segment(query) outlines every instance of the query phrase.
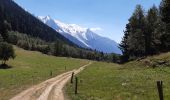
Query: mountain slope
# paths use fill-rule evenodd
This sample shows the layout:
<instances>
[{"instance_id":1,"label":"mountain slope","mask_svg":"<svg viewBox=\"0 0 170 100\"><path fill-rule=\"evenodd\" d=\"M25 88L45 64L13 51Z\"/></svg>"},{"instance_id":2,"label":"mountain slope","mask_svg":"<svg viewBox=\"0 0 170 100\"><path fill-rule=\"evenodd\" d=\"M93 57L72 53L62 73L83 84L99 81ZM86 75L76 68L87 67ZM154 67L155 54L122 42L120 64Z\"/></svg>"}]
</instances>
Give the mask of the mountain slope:
<instances>
[{"instance_id":1,"label":"mountain slope","mask_svg":"<svg viewBox=\"0 0 170 100\"><path fill-rule=\"evenodd\" d=\"M42 39L42 40L49 41L54 41L65 42L63 43L74 45L73 43L63 36L50 27L40 21L35 17L31 14L26 11L18 5L12 0L0 0L0 28L4 20L5 20L10 24L13 31L18 31L18 32L30 35L34 37L38 37Z\"/></svg>"},{"instance_id":2,"label":"mountain slope","mask_svg":"<svg viewBox=\"0 0 170 100\"><path fill-rule=\"evenodd\" d=\"M97 34L88 28L83 28L75 24L66 24L54 19L50 18L50 16L46 16L46 17L39 16L38 18L44 23L46 24L57 31L58 32L62 34L63 36L67 38L74 43L82 47L86 48L90 48L94 50L102 51L106 53L114 53L121 54L121 52L119 48L118 49L118 44L114 41L108 38L104 37L101 36Z\"/></svg>"}]
</instances>

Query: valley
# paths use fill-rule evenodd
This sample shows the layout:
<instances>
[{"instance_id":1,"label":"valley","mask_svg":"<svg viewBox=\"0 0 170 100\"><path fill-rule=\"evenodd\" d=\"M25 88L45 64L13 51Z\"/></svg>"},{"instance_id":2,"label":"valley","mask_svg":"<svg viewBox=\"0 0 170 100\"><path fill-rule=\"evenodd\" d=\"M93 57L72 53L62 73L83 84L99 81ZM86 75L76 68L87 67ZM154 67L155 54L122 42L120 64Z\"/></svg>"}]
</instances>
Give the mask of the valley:
<instances>
[{"instance_id":1,"label":"valley","mask_svg":"<svg viewBox=\"0 0 170 100\"><path fill-rule=\"evenodd\" d=\"M61 93L63 86L65 93L56 97L64 95L63 96L64 99L58 99L63 100L69 98L73 100L85 100L90 99L97 100L101 99L102 100L116 100L118 99L123 100L128 98L132 100L141 99L141 100L145 99L154 100L158 98L158 94L156 85L156 81L161 80L163 81L165 99L169 99L170 97L169 93L170 89L169 85L170 83L169 79L170 71L168 63L164 65L155 65L158 67L153 68L151 63L155 62L166 61L170 61L170 53L166 53L152 57L148 57L139 61L134 61L121 65L111 63L99 62L94 62L86 67L80 74L76 75L78 78L78 93L76 96L74 93L74 84L70 84L69 79L70 81L71 74L73 70L85 65L86 65L91 61L70 58L49 56L39 52L31 51L27 51L15 46L14 45L17 56L16 60L11 60L7 63L12 66L12 68L6 69L0 69L0 92L1 90L0 99L3 100L7 100L11 98L18 94L18 99L21 94L29 100L27 97L41 97L41 94L45 98L46 95L49 99L43 99L46 100L55 100L50 98L54 96L58 94L56 93ZM48 95L43 94L42 87L46 92L48 94L54 93L49 91L57 89L55 95L48 96ZM17 97L11 100L18 100ZM30 92L32 88L34 92ZM29 96L28 92L31 93ZM35 94L31 96L32 93ZM60 76L56 76L60 74Z\"/></svg>"},{"instance_id":2,"label":"valley","mask_svg":"<svg viewBox=\"0 0 170 100\"><path fill-rule=\"evenodd\" d=\"M0 0L0 100L165 100L170 100L170 27L170 0L135 0L131 2L127 0L109 0L105 1L95 0L72 0L69 2L65 0Z\"/></svg>"},{"instance_id":3,"label":"valley","mask_svg":"<svg viewBox=\"0 0 170 100\"><path fill-rule=\"evenodd\" d=\"M16 56L15 60L12 60L7 63L13 68L5 69L0 69L0 100L7 100L11 98L17 94L30 87L34 85L42 82L48 79L56 76L62 73L78 68L89 63L89 61L87 60L83 60L70 58L60 57L49 56L41 53L39 52L31 51L27 51L22 49L15 46Z\"/></svg>"}]
</instances>

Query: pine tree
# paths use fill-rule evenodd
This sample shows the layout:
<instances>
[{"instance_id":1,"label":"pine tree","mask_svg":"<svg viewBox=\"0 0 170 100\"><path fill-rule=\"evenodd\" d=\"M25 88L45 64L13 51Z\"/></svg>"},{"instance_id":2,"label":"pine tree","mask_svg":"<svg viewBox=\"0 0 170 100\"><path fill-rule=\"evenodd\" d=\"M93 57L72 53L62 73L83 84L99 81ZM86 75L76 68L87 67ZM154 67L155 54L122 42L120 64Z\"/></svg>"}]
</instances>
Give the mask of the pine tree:
<instances>
[{"instance_id":1,"label":"pine tree","mask_svg":"<svg viewBox=\"0 0 170 100\"><path fill-rule=\"evenodd\" d=\"M156 6L154 5L153 7L149 9L146 17L147 26L146 31L146 35L147 33L146 38L146 54L149 55L155 54L158 53L159 49L159 45L161 44L160 37L160 31L159 33L158 29L160 26L158 25L162 23L159 21L159 12Z\"/></svg>"},{"instance_id":2,"label":"pine tree","mask_svg":"<svg viewBox=\"0 0 170 100\"><path fill-rule=\"evenodd\" d=\"M146 46L145 45L146 35L145 31L146 25L144 24L146 24L145 20L144 11L141 5L137 5L136 8L136 9L132 16L129 20L130 30L128 39L128 43L129 47L128 49L129 53L132 58L134 57L137 58L135 57L140 57L145 55Z\"/></svg>"},{"instance_id":3,"label":"pine tree","mask_svg":"<svg viewBox=\"0 0 170 100\"><path fill-rule=\"evenodd\" d=\"M162 40L162 44L165 50L165 51L169 51L170 49L170 0L162 0L160 7L162 21L164 22L166 27L165 26L166 30L165 34L162 35L162 39L160 40Z\"/></svg>"},{"instance_id":4,"label":"pine tree","mask_svg":"<svg viewBox=\"0 0 170 100\"><path fill-rule=\"evenodd\" d=\"M0 33L4 40L7 41L8 37L8 31L11 30L11 26L6 20L4 21L3 21L1 26L0 27Z\"/></svg>"},{"instance_id":5,"label":"pine tree","mask_svg":"<svg viewBox=\"0 0 170 100\"><path fill-rule=\"evenodd\" d=\"M129 57L129 53L128 48L129 47L128 44L128 40L130 29L130 27L128 23L126 26L126 30L124 31L124 35L120 44L119 43L119 48L120 48L123 54L121 61L124 62L128 61Z\"/></svg>"},{"instance_id":6,"label":"pine tree","mask_svg":"<svg viewBox=\"0 0 170 100\"><path fill-rule=\"evenodd\" d=\"M144 11L140 5L137 5L136 9L131 17L130 16L129 22L126 26L126 28L124 36L120 45L120 49L122 50L124 59L129 57L130 59L134 59L139 57L151 55L156 54L161 52L165 52L170 51L170 8L170 0L162 0L160 7L160 9L158 9L155 5L151 8L150 8L145 16Z\"/></svg>"},{"instance_id":7,"label":"pine tree","mask_svg":"<svg viewBox=\"0 0 170 100\"><path fill-rule=\"evenodd\" d=\"M58 41L54 43L52 47L53 49L53 54L56 56L61 56L63 47L63 45L59 42Z\"/></svg>"},{"instance_id":8,"label":"pine tree","mask_svg":"<svg viewBox=\"0 0 170 100\"><path fill-rule=\"evenodd\" d=\"M160 5L161 14L162 16L161 15L163 22L165 22L166 24L170 24L170 12L169 14L170 8L170 0L162 0L161 4Z\"/></svg>"},{"instance_id":9,"label":"pine tree","mask_svg":"<svg viewBox=\"0 0 170 100\"><path fill-rule=\"evenodd\" d=\"M3 38L0 33L0 42L3 42Z\"/></svg>"}]
</instances>

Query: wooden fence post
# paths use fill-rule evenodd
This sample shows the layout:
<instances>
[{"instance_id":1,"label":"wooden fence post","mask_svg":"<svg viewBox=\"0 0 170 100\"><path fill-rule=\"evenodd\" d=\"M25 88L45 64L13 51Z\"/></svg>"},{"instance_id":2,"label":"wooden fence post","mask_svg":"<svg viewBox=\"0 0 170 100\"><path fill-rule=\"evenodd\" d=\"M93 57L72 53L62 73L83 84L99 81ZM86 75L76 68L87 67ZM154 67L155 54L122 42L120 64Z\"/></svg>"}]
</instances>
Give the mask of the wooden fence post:
<instances>
[{"instance_id":1,"label":"wooden fence post","mask_svg":"<svg viewBox=\"0 0 170 100\"><path fill-rule=\"evenodd\" d=\"M78 77L76 77L75 80L75 94L79 93L78 92Z\"/></svg>"},{"instance_id":2,"label":"wooden fence post","mask_svg":"<svg viewBox=\"0 0 170 100\"><path fill-rule=\"evenodd\" d=\"M53 74L51 70L50 72L50 76L51 78Z\"/></svg>"},{"instance_id":3,"label":"wooden fence post","mask_svg":"<svg viewBox=\"0 0 170 100\"><path fill-rule=\"evenodd\" d=\"M32 76L32 84L34 84L34 76Z\"/></svg>"},{"instance_id":4,"label":"wooden fence post","mask_svg":"<svg viewBox=\"0 0 170 100\"><path fill-rule=\"evenodd\" d=\"M162 100L164 100L163 95L163 82L161 81L157 81L157 87L159 95L159 99Z\"/></svg>"},{"instance_id":5,"label":"wooden fence post","mask_svg":"<svg viewBox=\"0 0 170 100\"><path fill-rule=\"evenodd\" d=\"M75 72L72 72L71 81L71 83L73 83L74 73Z\"/></svg>"}]
</instances>

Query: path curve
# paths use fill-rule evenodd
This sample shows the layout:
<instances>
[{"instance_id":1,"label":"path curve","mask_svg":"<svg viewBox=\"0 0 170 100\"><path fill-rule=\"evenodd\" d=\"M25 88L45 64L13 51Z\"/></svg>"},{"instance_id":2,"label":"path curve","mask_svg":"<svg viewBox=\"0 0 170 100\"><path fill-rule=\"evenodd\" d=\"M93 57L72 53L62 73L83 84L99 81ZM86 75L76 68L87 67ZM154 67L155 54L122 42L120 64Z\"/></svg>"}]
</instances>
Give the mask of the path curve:
<instances>
[{"instance_id":1,"label":"path curve","mask_svg":"<svg viewBox=\"0 0 170 100\"><path fill-rule=\"evenodd\" d=\"M47 80L26 90L24 91L12 98L9 100L64 100L64 97L63 88L68 81L70 80L72 73L73 71L75 74L75 75L82 71L86 67L93 63L91 62L89 62L89 63L83 66L78 69L75 69L71 71L67 72L66 72L55 77Z\"/></svg>"}]
</instances>

